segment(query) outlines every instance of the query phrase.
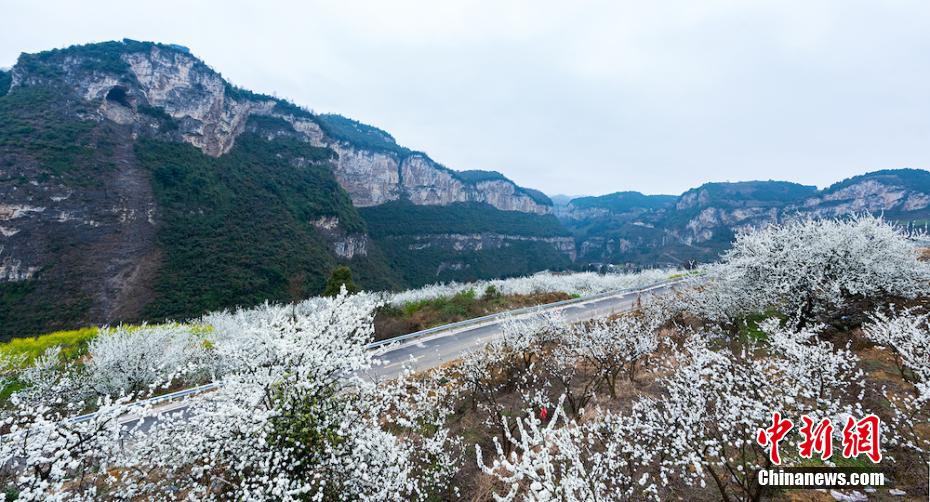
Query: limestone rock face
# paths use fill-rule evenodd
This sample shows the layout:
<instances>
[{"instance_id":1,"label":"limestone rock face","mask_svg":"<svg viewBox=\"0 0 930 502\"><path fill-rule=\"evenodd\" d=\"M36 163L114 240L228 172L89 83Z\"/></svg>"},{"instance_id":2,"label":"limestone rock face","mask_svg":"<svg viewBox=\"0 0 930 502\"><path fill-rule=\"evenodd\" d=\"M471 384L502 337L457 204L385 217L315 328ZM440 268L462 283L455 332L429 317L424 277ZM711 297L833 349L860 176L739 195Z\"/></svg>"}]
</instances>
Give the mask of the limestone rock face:
<instances>
[{"instance_id":1,"label":"limestone rock face","mask_svg":"<svg viewBox=\"0 0 930 502\"><path fill-rule=\"evenodd\" d=\"M340 184L352 198L353 204L359 207L365 207L378 205L399 199L401 194L399 166L399 162L395 155L387 153L355 149L348 145L336 142L330 146L339 154L334 173Z\"/></svg>"},{"instance_id":2,"label":"limestone rock face","mask_svg":"<svg viewBox=\"0 0 930 502\"><path fill-rule=\"evenodd\" d=\"M479 251L489 249L498 249L508 245L513 242L543 242L548 243L566 255L572 260L576 259L575 241L570 237L534 237L518 235L508 235L492 233L477 233L473 234L423 234L413 237L413 242L407 246L409 250L415 251L437 247L447 247L455 251Z\"/></svg>"},{"instance_id":3,"label":"limestone rock face","mask_svg":"<svg viewBox=\"0 0 930 502\"><path fill-rule=\"evenodd\" d=\"M803 204L804 208L823 216L836 216L856 212L913 211L925 209L930 205L930 194L916 191L903 186L897 186L873 179L868 179L848 186L822 196L809 199Z\"/></svg>"},{"instance_id":4,"label":"limestone rock face","mask_svg":"<svg viewBox=\"0 0 930 502\"><path fill-rule=\"evenodd\" d=\"M569 205L558 206L555 211L557 217L564 220L581 221L609 217L612 212L606 208L578 208L568 204Z\"/></svg>"},{"instance_id":5,"label":"limestone rock face","mask_svg":"<svg viewBox=\"0 0 930 502\"><path fill-rule=\"evenodd\" d=\"M528 195L517 193L518 187L512 183L499 180L478 182L472 193L471 200L487 203L500 209L539 214L547 214L551 212L550 206L541 205Z\"/></svg>"},{"instance_id":6,"label":"limestone rock face","mask_svg":"<svg viewBox=\"0 0 930 502\"><path fill-rule=\"evenodd\" d=\"M249 116L253 114L268 114L275 103L269 100L260 101L232 99L226 96L226 83L219 75L205 67L203 63L184 53L153 47L151 51L144 53L131 53L123 56L149 105L162 108L172 117L181 120L184 140L199 148L209 155L216 156L226 153L233 146L235 139L242 131Z\"/></svg>"},{"instance_id":7,"label":"limestone rock face","mask_svg":"<svg viewBox=\"0 0 930 502\"><path fill-rule=\"evenodd\" d=\"M320 117L292 105L282 106L278 99L235 89L217 73L187 51L153 44L142 49L128 50L120 56L125 66L124 74L97 68L84 57L67 56L57 63L65 81L87 100L99 104L99 115L121 124L135 124L141 128L150 127L151 118L145 115L154 109L162 111L177 121L179 139L190 143L212 157L228 153L252 116L275 117L288 123L301 138L315 146L331 148L339 155L333 166L335 175L356 206L365 207L405 198L416 204L445 205L457 202L485 202L499 209L544 214L550 212L551 204L533 198L512 182L502 177L498 180L472 183L459 179L455 172L439 165L424 154L411 152L396 145L387 133L380 132L394 146L393 151L382 151L325 133ZM11 88L40 82L43 77L31 74L17 65L13 70Z\"/></svg>"},{"instance_id":8,"label":"limestone rock face","mask_svg":"<svg viewBox=\"0 0 930 502\"><path fill-rule=\"evenodd\" d=\"M459 202L477 202L489 204L501 210L516 211L538 214L548 214L551 210L551 206L539 204L528 195L520 192L518 187L508 180L489 180L467 183L457 178L455 172L439 166L427 157L419 154L414 154L403 160L401 167L402 191L413 204L428 205L446 205Z\"/></svg>"},{"instance_id":9,"label":"limestone rock face","mask_svg":"<svg viewBox=\"0 0 930 502\"><path fill-rule=\"evenodd\" d=\"M404 160L401 166L401 177L403 181L403 189L411 202L422 205L446 205L455 202L467 202L467 194L462 183L452 177L450 173L436 169L424 156L412 155Z\"/></svg>"},{"instance_id":10,"label":"limestone rock face","mask_svg":"<svg viewBox=\"0 0 930 502\"><path fill-rule=\"evenodd\" d=\"M339 218L335 217L322 217L310 223L329 241L334 253L341 258L348 259L358 256L367 256L369 241L366 235L359 233L348 233L340 224Z\"/></svg>"}]
</instances>

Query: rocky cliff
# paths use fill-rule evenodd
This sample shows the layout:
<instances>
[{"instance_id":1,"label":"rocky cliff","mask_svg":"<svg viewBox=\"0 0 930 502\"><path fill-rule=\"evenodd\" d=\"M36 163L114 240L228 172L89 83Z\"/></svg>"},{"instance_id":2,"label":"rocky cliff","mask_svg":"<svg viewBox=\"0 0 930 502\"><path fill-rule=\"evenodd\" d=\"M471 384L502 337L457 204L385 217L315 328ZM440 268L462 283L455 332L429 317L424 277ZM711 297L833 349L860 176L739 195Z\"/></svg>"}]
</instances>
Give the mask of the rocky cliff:
<instances>
[{"instance_id":1,"label":"rocky cliff","mask_svg":"<svg viewBox=\"0 0 930 502\"><path fill-rule=\"evenodd\" d=\"M484 202L502 210L547 214L552 204L545 196L535 195L500 175L494 180L470 182L421 153L410 151L397 145L389 134L339 116L316 115L284 101L234 88L218 73L181 47L125 41L109 50L65 50L26 56L12 69L11 92L20 87L62 82L73 88L85 101L100 102L99 114L115 122L144 128L151 122L146 114L154 108L177 121L179 138L214 157L228 153L252 116L273 117L286 121L300 137L314 146L336 150L335 175L356 206L364 207L401 199L424 205L445 205L456 202ZM379 137L380 141L371 142L363 135ZM365 137L363 141L353 141L359 136Z\"/></svg>"},{"instance_id":2,"label":"rocky cliff","mask_svg":"<svg viewBox=\"0 0 930 502\"><path fill-rule=\"evenodd\" d=\"M321 291L327 275L339 263L349 264L361 286L374 289L393 288L464 277L482 278L566 266L574 255L573 243L550 214L551 202L544 194L518 186L497 172L448 170L425 154L400 147L388 133L341 116L316 114L283 100L237 88L182 47L125 40L22 55L12 70L0 72L0 339L89 324L190 317L207 310L304 297ZM446 225L406 236L431 245L419 252L396 244L386 232L373 237L359 208L376 210L401 203L421 210L413 217L392 222L407 231L419 229L419 220L444 221L449 212L466 211L480 228L480 238ZM468 235L468 246L448 245L448 234Z\"/></svg>"},{"instance_id":3,"label":"rocky cliff","mask_svg":"<svg viewBox=\"0 0 930 502\"><path fill-rule=\"evenodd\" d=\"M930 171L903 169L873 172L848 179L821 190L814 187L779 181L761 181L730 183L709 183L688 191L678 197L642 195L628 192L573 200L558 212L559 217L576 235L579 259L583 262L635 263L642 264L683 264L692 260L703 261L714 260L728 245L737 231L798 217L840 217L867 212L908 224L925 224L930 214Z\"/></svg>"}]
</instances>

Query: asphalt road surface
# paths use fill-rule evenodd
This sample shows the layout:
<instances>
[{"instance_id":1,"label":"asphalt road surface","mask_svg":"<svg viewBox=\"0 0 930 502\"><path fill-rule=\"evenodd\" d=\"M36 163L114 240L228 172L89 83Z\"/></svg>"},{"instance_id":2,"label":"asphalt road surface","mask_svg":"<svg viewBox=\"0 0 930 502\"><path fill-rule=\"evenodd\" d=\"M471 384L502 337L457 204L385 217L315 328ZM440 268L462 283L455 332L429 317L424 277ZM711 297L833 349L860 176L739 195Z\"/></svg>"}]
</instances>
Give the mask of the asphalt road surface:
<instances>
[{"instance_id":1,"label":"asphalt road surface","mask_svg":"<svg viewBox=\"0 0 930 502\"><path fill-rule=\"evenodd\" d=\"M498 320L483 325L444 332L390 346L376 357L382 361L381 365L375 366L365 373L366 377L376 380L398 377L406 366L417 372L437 367L460 358L467 352L482 348L488 343L501 335L501 325L504 321ZM620 312L631 310L642 291L634 292L601 298L586 302L546 309L545 312L561 311L567 322L579 322L607 316ZM656 293L673 288L675 284L664 284L649 289L649 292Z\"/></svg>"}]
</instances>

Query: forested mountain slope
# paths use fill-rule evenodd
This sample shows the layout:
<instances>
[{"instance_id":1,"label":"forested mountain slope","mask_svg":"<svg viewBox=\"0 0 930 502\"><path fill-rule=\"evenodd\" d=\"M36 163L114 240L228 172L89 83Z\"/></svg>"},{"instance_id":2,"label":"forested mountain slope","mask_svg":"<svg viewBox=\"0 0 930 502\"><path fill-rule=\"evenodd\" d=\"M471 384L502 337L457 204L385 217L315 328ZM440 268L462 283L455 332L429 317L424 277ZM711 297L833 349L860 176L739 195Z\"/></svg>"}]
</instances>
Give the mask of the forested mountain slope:
<instances>
[{"instance_id":1,"label":"forested mountain slope","mask_svg":"<svg viewBox=\"0 0 930 502\"><path fill-rule=\"evenodd\" d=\"M421 153L399 146L388 133L338 115L317 115L290 102L235 87L184 47L127 40L22 55L10 71L0 73L0 339L86 324L183 318L218 309L300 298L321 292L327 275L338 264L349 264L361 286L371 289L395 288L463 277L475 278L518 274L566 265L575 249L551 213L551 201L540 192L520 187L496 172L450 170ZM441 219L457 211L467 211L486 243L480 246L445 246L459 237L453 228L411 236L416 220L391 221L408 232L405 237L432 244L425 260L414 259L420 248L395 243L384 230L373 240L359 208L375 209L387 203L419 208L410 218ZM515 260L512 246L533 246L533 260Z\"/></svg>"}]
</instances>

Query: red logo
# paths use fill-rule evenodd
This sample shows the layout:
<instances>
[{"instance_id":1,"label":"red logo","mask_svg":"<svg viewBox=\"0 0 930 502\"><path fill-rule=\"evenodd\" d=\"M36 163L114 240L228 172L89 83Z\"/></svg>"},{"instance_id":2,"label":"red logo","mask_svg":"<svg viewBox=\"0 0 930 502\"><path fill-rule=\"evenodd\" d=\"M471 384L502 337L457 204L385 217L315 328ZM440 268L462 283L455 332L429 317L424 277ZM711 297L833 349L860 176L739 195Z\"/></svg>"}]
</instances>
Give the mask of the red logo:
<instances>
[{"instance_id":1,"label":"red logo","mask_svg":"<svg viewBox=\"0 0 930 502\"><path fill-rule=\"evenodd\" d=\"M832 455L832 436L834 429L830 419L823 419L814 426L815 420L804 414L801 418L804 424L799 430L804 439L799 446L799 453L802 458L811 459L814 452L820 453L820 458L823 460L829 459Z\"/></svg>"},{"instance_id":2,"label":"red logo","mask_svg":"<svg viewBox=\"0 0 930 502\"><path fill-rule=\"evenodd\" d=\"M878 463L882 460L882 455L879 448L880 422L880 418L873 414L865 417L857 421L851 417L848 418L846 424L843 429L843 456L846 458L853 458L865 453L869 459L874 463Z\"/></svg>"},{"instance_id":3,"label":"red logo","mask_svg":"<svg viewBox=\"0 0 930 502\"><path fill-rule=\"evenodd\" d=\"M879 463L882 458L880 447L880 418L872 414L859 420L849 417L843 429L842 454L844 458L855 458L864 453L874 463ZM810 460L816 452L823 461L832 457L834 427L830 419L826 418L818 422L806 415L801 416L802 425L799 430L803 440L798 445L799 456ZM782 418L780 412L774 412L771 427L764 429L759 429L756 440L761 447L769 447L769 456L772 463L776 465L780 464L779 444L795 425L791 420Z\"/></svg>"},{"instance_id":4,"label":"red logo","mask_svg":"<svg viewBox=\"0 0 930 502\"><path fill-rule=\"evenodd\" d=\"M778 448L778 444L793 427L793 422L788 419L782 420L779 412L773 413L773 425L767 429L759 429L757 435L757 442L763 447L771 445L770 452L770 458L772 462L777 465L781 462Z\"/></svg>"}]
</instances>

